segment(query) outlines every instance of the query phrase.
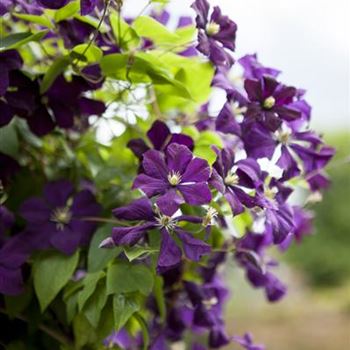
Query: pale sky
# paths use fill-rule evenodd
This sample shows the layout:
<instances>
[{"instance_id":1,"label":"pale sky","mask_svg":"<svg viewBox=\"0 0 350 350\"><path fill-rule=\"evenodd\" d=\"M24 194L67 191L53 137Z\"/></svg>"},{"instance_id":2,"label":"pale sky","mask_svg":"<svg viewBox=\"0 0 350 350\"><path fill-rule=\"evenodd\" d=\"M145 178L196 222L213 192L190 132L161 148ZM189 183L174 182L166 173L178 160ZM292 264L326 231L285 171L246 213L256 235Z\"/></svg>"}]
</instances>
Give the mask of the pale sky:
<instances>
[{"instance_id":1,"label":"pale sky","mask_svg":"<svg viewBox=\"0 0 350 350\"><path fill-rule=\"evenodd\" d=\"M228 15L238 24L237 43L237 58L244 54L257 52L262 63L279 69L284 72L280 79L284 82L308 90L307 99L313 107L313 125L324 132L331 128L350 128L350 0L295 0L291 1L283 0L209 0L210 4L220 6L223 13ZM174 16L195 14L190 7L192 0L172 0L168 7ZM137 15L147 0L125 0L125 12L132 15Z\"/></svg>"}]
</instances>

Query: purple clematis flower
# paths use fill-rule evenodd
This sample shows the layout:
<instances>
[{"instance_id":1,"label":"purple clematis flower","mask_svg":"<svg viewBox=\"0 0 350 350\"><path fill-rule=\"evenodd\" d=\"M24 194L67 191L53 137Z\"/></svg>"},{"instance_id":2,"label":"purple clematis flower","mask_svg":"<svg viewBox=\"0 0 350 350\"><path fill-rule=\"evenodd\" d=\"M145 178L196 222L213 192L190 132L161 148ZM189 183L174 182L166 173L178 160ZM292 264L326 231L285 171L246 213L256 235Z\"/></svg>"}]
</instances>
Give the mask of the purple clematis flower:
<instances>
[{"instance_id":1,"label":"purple clematis flower","mask_svg":"<svg viewBox=\"0 0 350 350\"><path fill-rule=\"evenodd\" d=\"M20 209L21 216L27 221L27 230L33 233L33 239L36 240L38 248L46 248L51 246L68 255L73 254L79 246L86 245L89 241L96 227L96 224L86 220L87 217L93 217L99 214L101 208L97 203L92 193L88 190L84 190L75 194L73 192L73 187L71 183L64 180L48 183L44 188L44 198L36 197L25 200Z\"/></svg>"},{"instance_id":2,"label":"purple clematis flower","mask_svg":"<svg viewBox=\"0 0 350 350\"><path fill-rule=\"evenodd\" d=\"M275 78L282 72L276 69L263 66L257 59L257 54L249 54L244 56L238 60L239 64L243 67L244 71L244 75L243 75L245 79L255 79L259 80L260 79L264 76L270 76Z\"/></svg>"},{"instance_id":3,"label":"purple clematis flower","mask_svg":"<svg viewBox=\"0 0 350 350\"><path fill-rule=\"evenodd\" d=\"M270 268L276 266L276 262L272 261L265 262L264 253L265 248L271 245L272 241L270 230L268 229L264 234L250 233L246 234L243 239L238 242L235 258L241 266L245 269L247 278L255 288L264 288L267 299L271 302L275 302L281 299L286 294L286 287L278 278L269 271Z\"/></svg>"},{"instance_id":4,"label":"purple clematis flower","mask_svg":"<svg viewBox=\"0 0 350 350\"><path fill-rule=\"evenodd\" d=\"M252 336L250 333L246 333L241 337L237 336L233 337L233 340L237 343L241 345L244 349L249 350L265 350L265 346L261 345L254 345Z\"/></svg>"},{"instance_id":5,"label":"purple clematis flower","mask_svg":"<svg viewBox=\"0 0 350 350\"><path fill-rule=\"evenodd\" d=\"M156 120L148 131L147 136L155 150L164 151L170 144L175 143L181 144L187 146L192 152L194 145L192 138L184 134L178 133L172 133L166 124L162 121ZM150 149L151 149L142 138L137 139L133 139L129 141L128 146L139 160L141 160L144 153Z\"/></svg>"},{"instance_id":6,"label":"purple clematis flower","mask_svg":"<svg viewBox=\"0 0 350 350\"><path fill-rule=\"evenodd\" d=\"M257 120L272 131L276 131L281 125L283 120L292 121L301 117L301 112L292 106L291 105L294 101L297 95L297 89L280 84L272 77L263 76L262 78L258 80L246 79L244 85L246 91L250 102L245 116L250 120Z\"/></svg>"},{"instance_id":7,"label":"purple clematis flower","mask_svg":"<svg viewBox=\"0 0 350 350\"><path fill-rule=\"evenodd\" d=\"M69 83L62 75L57 77L53 84L45 94L41 95L39 88L39 80L32 81L22 73L18 71L14 71L10 73L10 86L16 89L13 91L8 91L4 97L13 114L15 114L27 120L29 127L36 135L41 136L46 134L53 130L56 125L63 128L72 128L74 125L74 117L79 116L100 115L105 111L105 107L103 103L83 96L83 93L98 87L77 76L73 76Z\"/></svg>"},{"instance_id":8,"label":"purple clematis flower","mask_svg":"<svg viewBox=\"0 0 350 350\"><path fill-rule=\"evenodd\" d=\"M202 285L187 281L184 282L186 291L191 303L194 308L192 324L195 327L205 328L209 329L209 344L210 348L218 348L228 344L230 340L224 329L223 315L223 304L228 295L228 290L223 285L220 279L217 277L210 282Z\"/></svg>"},{"instance_id":9,"label":"purple clematis flower","mask_svg":"<svg viewBox=\"0 0 350 350\"><path fill-rule=\"evenodd\" d=\"M227 68L231 67L234 62L232 56L224 49L228 49L234 52L237 25L226 16L223 16L219 7L215 6L209 20L209 3L205 0L196 0L191 6L195 11L197 15L196 18L196 23L198 30L198 43L197 48L200 52L209 57L210 60L217 66L221 66Z\"/></svg>"},{"instance_id":10,"label":"purple clematis flower","mask_svg":"<svg viewBox=\"0 0 350 350\"><path fill-rule=\"evenodd\" d=\"M217 159L213 166L212 175L210 181L211 185L224 195L231 208L233 214L236 215L241 213L244 211L244 207L252 208L259 204L253 196L251 196L244 190L255 189L261 185L261 173L259 165L254 159L250 158L235 162L234 152L229 149L225 148L220 151L217 150Z\"/></svg>"},{"instance_id":11,"label":"purple clematis flower","mask_svg":"<svg viewBox=\"0 0 350 350\"><path fill-rule=\"evenodd\" d=\"M192 235L178 226L178 223L184 221L196 223L202 223L202 219L198 217L193 217L180 215L176 217L165 215L158 210L153 209L151 201L148 198L144 197L134 201L128 205L113 210L113 214L119 219L134 221L143 221L139 225L113 228L112 237L105 240L101 243L100 247L121 246L119 245L133 246L143 238L147 232L153 229L159 229L161 233L161 244L157 267L159 274L178 265L181 262L182 254L181 250L175 242L171 235L175 234L182 243L183 250L187 258L194 261L199 261L202 255L210 253L210 246L202 241L193 237Z\"/></svg>"},{"instance_id":12,"label":"purple clematis flower","mask_svg":"<svg viewBox=\"0 0 350 350\"><path fill-rule=\"evenodd\" d=\"M199 158L194 158L192 153L186 146L176 143L172 143L166 149L164 153L154 150L150 150L144 153L142 164L144 173L138 175L133 184L133 188L140 188L148 197L159 196L156 202L162 213L168 215L172 215L179 207L184 202L193 205L200 205L209 203L211 200L211 193L207 184L210 174L210 169L207 161ZM177 193L180 192L181 196Z\"/></svg>"}]
</instances>

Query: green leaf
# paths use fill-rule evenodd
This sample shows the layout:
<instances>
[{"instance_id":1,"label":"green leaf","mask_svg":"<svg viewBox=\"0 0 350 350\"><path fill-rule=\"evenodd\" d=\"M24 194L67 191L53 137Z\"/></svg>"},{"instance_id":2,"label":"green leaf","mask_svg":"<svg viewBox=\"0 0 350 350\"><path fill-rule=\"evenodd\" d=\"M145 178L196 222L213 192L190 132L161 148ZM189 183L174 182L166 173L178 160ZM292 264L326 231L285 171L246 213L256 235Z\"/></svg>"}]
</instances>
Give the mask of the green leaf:
<instances>
[{"instance_id":1,"label":"green leaf","mask_svg":"<svg viewBox=\"0 0 350 350\"><path fill-rule=\"evenodd\" d=\"M135 292L140 292L145 295L147 295L152 291L153 283L153 276L150 270L144 265L134 265L127 263L119 262L119 263L109 266L107 273L107 294L115 294Z\"/></svg>"},{"instance_id":2,"label":"green leaf","mask_svg":"<svg viewBox=\"0 0 350 350\"><path fill-rule=\"evenodd\" d=\"M126 323L132 315L136 312L140 310L140 306L138 302L134 299L130 297L126 297L125 295L121 294L117 294L113 296L113 304L114 320L116 331L119 331Z\"/></svg>"},{"instance_id":3,"label":"green leaf","mask_svg":"<svg viewBox=\"0 0 350 350\"><path fill-rule=\"evenodd\" d=\"M123 48L128 49L134 48L138 46L140 42L140 39L135 30L127 23L123 19L119 14L113 13L110 16L110 21L113 33L114 36L118 45Z\"/></svg>"},{"instance_id":4,"label":"green leaf","mask_svg":"<svg viewBox=\"0 0 350 350\"><path fill-rule=\"evenodd\" d=\"M74 47L71 53L71 56L79 57L80 60L86 62L92 63L93 62L98 62L102 58L103 54L102 50L100 48L93 44L79 44Z\"/></svg>"},{"instance_id":5,"label":"green leaf","mask_svg":"<svg viewBox=\"0 0 350 350\"><path fill-rule=\"evenodd\" d=\"M14 16L25 21L26 21L40 25L48 28L53 29L54 27L50 20L44 15L39 15L19 14L13 13L13 17Z\"/></svg>"},{"instance_id":6,"label":"green leaf","mask_svg":"<svg viewBox=\"0 0 350 350\"><path fill-rule=\"evenodd\" d=\"M44 76L40 86L40 93L42 94L46 92L50 87L55 80L66 68L70 63L70 58L66 56L64 56L56 59L50 66L47 70Z\"/></svg>"},{"instance_id":7,"label":"green leaf","mask_svg":"<svg viewBox=\"0 0 350 350\"><path fill-rule=\"evenodd\" d=\"M30 32L24 32L11 34L5 37L0 40L0 49L12 49L20 47L28 43L29 42L35 41L39 41L46 35L48 31L44 30L46 31L41 31L34 34Z\"/></svg>"},{"instance_id":8,"label":"green leaf","mask_svg":"<svg viewBox=\"0 0 350 350\"><path fill-rule=\"evenodd\" d=\"M166 317L166 307L164 295L163 286L163 278L159 276L156 276L154 281L154 285L153 292L155 297L159 312L161 320L162 321L164 321Z\"/></svg>"},{"instance_id":9,"label":"green leaf","mask_svg":"<svg viewBox=\"0 0 350 350\"><path fill-rule=\"evenodd\" d=\"M70 279L75 270L79 260L79 251L77 250L73 255L69 256L64 255L56 251L46 251L38 255L33 264L34 288L38 298L42 313L53 300L59 292Z\"/></svg>"},{"instance_id":10,"label":"green leaf","mask_svg":"<svg viewBox=\"0 0 350 350\"><path fill-rule=\"evenodd\" d=\"M83 309L83 312L86 317L90 323L94 328L97 328L101 316L101 312L105 305L107 301L106 285L105 281L101 281L103 282L98 283L97 287L94 292L85 305Z\"/></svg>"},{"instance_id":11,"label":"green leaf","mask_svg":"<svg viewBox=\"0 0 350 350\"><path fill-rule=\"evenodd\" d=\"M75 344L75 349L82 349L84 345L89 344L93 344L97 341L97 337L94 329L86 317L82 314L77 314L79 315L76 315L73 321L73 328Z\"/></svg>"},{"instance_id":12,"label":"green leaf","mask_svg":"<svg viewBox=\"0 0 350 350\"><path fill-rule=\"evenodd\" d=\"M221 148L223 147L223 143L220 137L220 136L213 132L209 131L205 131L200 133L199 138L196 140L195 145L194 154L198 157L202 158L208 161L209 164L211 165L215 162L216 158L216 154L214 150L213 152L212 146L218 146L216 147Z\"/></svg>"},{"instance_id":13,"label":"green leaf","mask_svg":"<svg viewBox=\"0 0 350 350\"><path fill-rule=\"evenodd\" d=\"M59 22L67 19L74 16L76 14L80 11L80 1L72 1L65 6L59 9L54 12L54 18L55 22Z\"/></svg>"},{"instance_id":14,"label":"green leaf","mask_svg":"<svg viewBox=\"0 0 350 350\"><path fill-rule=\"evenodd\" d=\"M154 19L148 16L140 16L135 19L132 25L136 31L139 36L147 38L151 40L156 44L169 44L173 46L177 45L177 44L180 39L180 37L174 33L170 32L166 27Z\"/></svg>"},{"instance_id":15,"label":"green leaf","mask_svg":"<svg viewBox=\"0 0 350 350\"><path fill-rule=\"evenodd\" d=\"M97 284L98 282L105 274L103 271L99 271L101 272L89 273L84 277L83 282L84 288L79 292L78 297L78 306L80 312L83 308L86 302L94 292Z\"/></svg>"},{"instance_id":16,"label":"green leaf","mask_svg":"<svg viewBox=\"0 0 350 350\"><path fill-rule=\"evenodd\" d=\"M142 332L143 340L143 350L147 350L149 346L149 333L147 323L143 317L138 313L134 316L135 318L139 324Z\"/></svg>"},{"instance_id":17,"label":"green leaf","mask_svg":"<svg viewBox=\"0 0 350 350\"><path fill-rule=\"evenodd\" d=\"M31 289L32 288L28 289L23 293L17 296L9 296L5 295L4 297L6 308L6 312L10 317L14 317L21 313L30 303L32 299L33 294Z\"/></svg>"},{"instance_id":18,"label":"green leaf","mask_svg":"<svg viewBox=\"0 0 350 350\"><path fill-rule=\"evenodd\" d=\"M99 248L99 244L106 238L111 235L113 224L108 224L102 226L97 230L92 239L89 247L88 258L88 272L95 272L100 271L105 268L110 261L118 256L123 249L118 247L111 249L107 249Z\"/></svg>"},{"instance_id":19,"label":"green leaf","mask_svg":"<svg viewBox=\"0 0 350 350\"><path fill-rule=\"evenodd\" d=\"M19 147L19 142L16 128L14 123L13 122L1 128L0 129L0 152L1 152L10 156L15 157L18 155Z\"/></svg>"},{"instance_id":20,"label":"green leaf","mask_svg":"<svg viewBox=\"0 0 350 350\"><path fill-rule=\"evenodd\" d=\"M130 262L131 262L136 259L142 257L144 258L150 254L159 252L157 251L159 250L146 247L139 246L136 246L132 247L126 247L124 248L124 252Z\"/></svg>"}]
</instances>

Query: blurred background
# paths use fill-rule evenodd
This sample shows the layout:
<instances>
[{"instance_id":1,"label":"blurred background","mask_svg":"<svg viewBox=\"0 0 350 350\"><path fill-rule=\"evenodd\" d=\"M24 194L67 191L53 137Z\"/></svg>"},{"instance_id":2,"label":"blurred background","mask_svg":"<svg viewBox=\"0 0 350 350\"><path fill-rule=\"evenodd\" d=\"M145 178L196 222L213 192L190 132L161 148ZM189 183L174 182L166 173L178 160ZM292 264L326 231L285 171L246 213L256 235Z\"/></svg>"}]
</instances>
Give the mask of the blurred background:
<instances>
[{"instance_id":1,"label":"blurred background","mask_svg":"<svg viewBox=\"0 0 350 350\"><path fill-rule=\"evenodd\" d=\"M337 148L337 155L327 170L333 183L331 188L324 193L323 201L312 206L315 217L315 225L313 234L305 238L301 245L293 245L287 254L283 256L278 276L290 287L288 297L276 304L267 304L261 291L254 290L246 283L242 274L233 267L229 274L233 293L226 311L230 333L241 334L248 330L252 331L257 342L265 343L268 350L350 350L350 163L344 160L350 157L350 0L295 0L291 1L275 0L208 0L213 5L217 5L238 24L237 43L237 56L257 52L260 61L268 66L280 69L283 73L280 78L283 82L307 90L307 99L313 107L312 127L324 134L327 142ZM172 15L194 15L190 7L192 0L172 0L168 8ZM142 0L127 0L126 10L129 15L137 15L147 2Z\"/></svg>"}]
</instances>

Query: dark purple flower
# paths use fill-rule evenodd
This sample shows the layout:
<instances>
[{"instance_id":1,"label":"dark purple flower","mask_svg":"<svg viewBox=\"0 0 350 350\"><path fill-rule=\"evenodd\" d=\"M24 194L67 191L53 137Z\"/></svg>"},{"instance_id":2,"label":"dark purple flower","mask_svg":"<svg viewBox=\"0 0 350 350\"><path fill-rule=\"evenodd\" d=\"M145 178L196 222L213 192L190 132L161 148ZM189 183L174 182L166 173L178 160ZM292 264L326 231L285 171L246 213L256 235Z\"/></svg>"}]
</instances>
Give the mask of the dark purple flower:
<instances>
[{"instance_id":1,"label":"dark purple flower","mask_svg":"<svg viewBox=\"0 0 350 350\"><path fill-rule=\"evenodd\" d=\"M196 0L191 6L195 11L197 15L196 18L196 23L198 30L198 43L197 48L200 52L209 57L209 58L215 65L229 68L234 62L232 57L224 48L234 51L237 25L226 16L223 16L219 7L215 6L209 20L209 3L205 0Z\"/></svg>"},{"instance_id":2,"label":"dark purple flower","mask_svg":"<svg viewBox=\"0 0 350 350\"><path fill-rule=\"evenodd\" d=\"M86 190L74 194L72 184L64 180L48 183L44 188L44 198L37 197L31 198L23 203L20 210L21 215L26 219L28 231L33 232L33 240L35 240L40 248L51 246L68 255L72 254L79 246L86 245L89 241L96 227L95 223L86 220L87 217L94 217L99 214L100 208L91 192Z\"/></svg>"},{"instance_id":3,"label":"dark purple flower","mask_svg":"<svg viewBox=\"0 0 350 350\"><path fill-rule=\"evenodd\" d=\"M133 221L142 221L137 226L113 227L112 238L108 238L101 243L100 247L109 247L114 245L121 246L119 245L133 246L143 238L147 232L153 229L159 229L161 233L161 244L157 267L158 271L161 273L176 266L180 263L182 256L181 250L171 236L175 234L181 242L183 250L187 258L194 261L199 261L202 255L208 254L211 251L209 245L198 239L194 238L192 234L184 230L178 226L178 222L187 221L202 224L202 219L198 217L183 216L183 215L173 217L174 211L170 216L162 214L158 209L153 209L151 201L147 198L143 197L134 201L128 205L113 210L113 214L119 219Z\"/></svg>"},{"instance_id":4,"label":"dark purple flower","mask_svg":"<svg viewBox=\"0 0 350 350\"><path fill-rule=\"evenodd\" d=\"M105 107L103 103L83 96L83 93L99 86L95 85L78 76L73 76L71 81L67 81L62 75L57 77L49 89L42 95L40 94L39 81L37 80L32 81L21 72L11 72L10 77L10 86L14 87L14 91L8 91L4 97L13 113L27 120L27 122L32 132L39 136L45 135L54 129L55 125L64 128L72 128L74 125L74 118L79 116L100 115L105 111Z\"/></svg>"},{"instance_id":5,"label":"dark purple flower","mask_svg":"<svg viewBox=\"0 0 350 350\"><path fill-rule=\"evenodd\" d=\"M234 152L229 149L225 148L218 152L217 159L213 166L212 175L210 181L211 185L224 195L229 204L234 215L240 214L244 211L244 207L252 208L258 204L255 198L247 193L247 190L256 188L261 185L261 172L258 163L253 159L245 159L235 162Z\"/></svg>"},{"instance_id":6,"label":"dark purple flower","mask_svg":"<svg viewBox=\"0 0 350 350\"><path fill-rule=\"evenodd\" d=\"M53 9L58 9L66 5L70 0L37 0L39 4L46 8Z\"/></svg>"},{"instance_id":7,"label":"dark purple flower","mask_svg":"<svg viewBox=\"0 0 350 350\"><path fill-rule=\"evenodd\" d=\"M244 69L244 75L243 75L245 79L255 79L259 80L260 79L264 76L270 76L275 78L282 72L276 69L263 66L257 59L257 54L248 54L239 59L238 61Z\"/></svg>"},{"instance_id":8,"label":"dark purple flower","mask_svg":"<svg viewBox=\"0 0 350 350\"><path fill-rule=\"evenodd\" d=\"M237 343L241 345L244 349L249 350L265 350L265 347L262 345L254 345L252 336L250 333L245 333L242 338L238 336L233 337L233 340Z\"/></svg>"},{"instance_id":9,"label":"dark purple flower","mask_svg":"<svg viewBox=\"0 0 350 350\"><path fill-rule=\"evenodd\" d=\"M188 147L175 143L171 143L166 149L164 153L154 150L150 150L144 153L142 164L144 173L138 175L133 184L133 188L140 188L148 197L159 196L156 202L162 213L168 215L172 215L179 207L184 202L193 205L201 205L211 202L211 193L207 184L210 174L210 169L207 161L199 158L194 158ZM181 196L177 193L180 192Z\"/></svg>"},{"instance_id":10,"label":"dark purple flower","mask_svg":"<svg viewBox=\"0 0 350 350\"><path fill-rule=\"evenodd\" d=\"M273 132L281 126L283 120L292 121L301 117L301 113L290 104L295 100L298 91L293 87L289 87L281 84L271 77L264 76L258 80L246 79L244 85L246 91L250 102L245 116L251 120L257 120Z\"/></svg>"},{"instance_id":11,"label":"dark purple flower","mask_svg":"<svg viewBox=\"0 0 350 350\"><path fill-rule=\"evenodd\" d=\"M170 144L175 143L181 144L187 146L192 151L194 146L192 138L184 134L178 133L172 133L166 124L162 121L156 120L148 131L147 136L155 150L164 151ZM139 138L140 139L133 139L129 141L128 146L137 157L141 161L143 154L151 148L147 145L143 139Z\"/></svg>"}]
</instances>

